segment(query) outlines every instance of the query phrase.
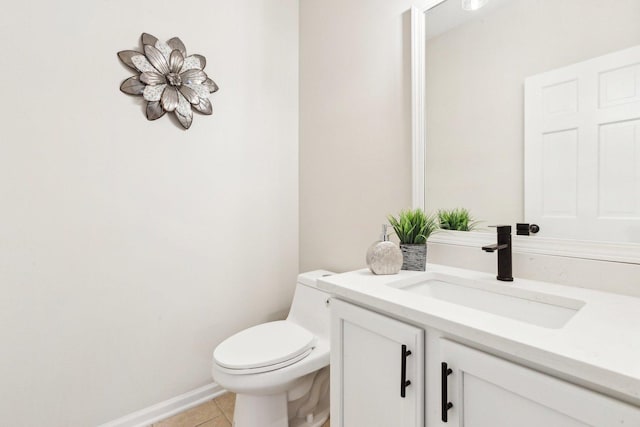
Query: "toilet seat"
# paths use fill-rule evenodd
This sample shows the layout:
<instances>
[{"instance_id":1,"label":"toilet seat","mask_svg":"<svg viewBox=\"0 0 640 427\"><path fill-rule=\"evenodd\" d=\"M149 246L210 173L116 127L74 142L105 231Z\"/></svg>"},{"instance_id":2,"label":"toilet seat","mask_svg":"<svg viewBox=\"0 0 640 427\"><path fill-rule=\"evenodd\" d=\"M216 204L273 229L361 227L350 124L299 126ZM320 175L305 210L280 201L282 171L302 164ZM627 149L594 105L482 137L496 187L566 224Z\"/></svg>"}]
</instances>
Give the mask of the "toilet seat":
<instances>
[{"instance_id":1,"label":"toilet seat","mask_svg":"<svg viewBox=\"0 0 640 427\"><path fill-rule=\"evenodd\" d=\"M250 374L270 371L286 367L303 359L310 354L314 347L316 342L315 336L304 328L292 322L283 320L258 325L242 331L228 338L217 347L213 355L215 362L221 369L229 373L238 374Z\"/></svg>"}]
</instances>

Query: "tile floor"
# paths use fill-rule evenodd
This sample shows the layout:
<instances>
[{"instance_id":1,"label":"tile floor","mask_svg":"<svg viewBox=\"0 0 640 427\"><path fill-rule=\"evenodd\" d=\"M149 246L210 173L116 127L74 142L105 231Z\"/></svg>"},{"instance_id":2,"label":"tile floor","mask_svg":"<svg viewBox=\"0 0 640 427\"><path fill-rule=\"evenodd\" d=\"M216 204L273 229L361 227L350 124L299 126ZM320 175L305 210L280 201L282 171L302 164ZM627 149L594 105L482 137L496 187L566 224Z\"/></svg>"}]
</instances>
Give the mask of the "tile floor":
<instances>
[{"instance_id":1,"label":"tile floor","mask_svg":"<svg viewBox=\"0 0 640 427\"><path fill-rule=\"evenodd\" d=\"M205 403L167 419L155 423L150 427L231 427L232 425L235 400L235 393L228 393ZM321 427L330 427L330 422L328 421Z\"/></svg>"}]
</instances>

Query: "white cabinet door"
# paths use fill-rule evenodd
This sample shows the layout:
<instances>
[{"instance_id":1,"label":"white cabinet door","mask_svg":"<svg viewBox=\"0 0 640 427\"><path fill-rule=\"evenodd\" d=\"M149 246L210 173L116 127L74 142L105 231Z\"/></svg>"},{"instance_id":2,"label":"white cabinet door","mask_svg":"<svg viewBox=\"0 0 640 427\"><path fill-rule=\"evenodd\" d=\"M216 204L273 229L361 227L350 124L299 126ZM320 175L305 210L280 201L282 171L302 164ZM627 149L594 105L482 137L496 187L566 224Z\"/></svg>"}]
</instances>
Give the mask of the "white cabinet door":
<instances>
[{"instance_id":1,"label":"white cabinet door","mask_svg":"<svg viewBox=\"0 0 640 427\"><path fill-rule=\"evenodd\" d=\"M625 242L640 242L640 45L528 78L525 83L525 221L540 224L540 236Z\"/></svg>"},{"instance_id":2,"label":"white cabinet door","mask_svg":"<svg viewBox=\"0 0 640 427\"><path fill-rule=\"evenodd\" d=\"M451 372L450 376L442 373L441 401L438 409L447 415L447 422L441 421L441 426L472 427L591 427L640 426L640 408L622 402L544 374L447 340L441 340L442 361ZM449 403L452 407L448 410L443 406Z\"/></svg>"},{"instance_id":3,"label":"white cabinet door","mask_svg":"<svg viewBox=\"0 0 640 427\"><path fill-rule=\"evenodd\" d=\"M331 427L422 427L424 423L423 404L424 400L424 330L338 300L331 300L332 320L331 343Z\"/></svg>"}]
</instances>

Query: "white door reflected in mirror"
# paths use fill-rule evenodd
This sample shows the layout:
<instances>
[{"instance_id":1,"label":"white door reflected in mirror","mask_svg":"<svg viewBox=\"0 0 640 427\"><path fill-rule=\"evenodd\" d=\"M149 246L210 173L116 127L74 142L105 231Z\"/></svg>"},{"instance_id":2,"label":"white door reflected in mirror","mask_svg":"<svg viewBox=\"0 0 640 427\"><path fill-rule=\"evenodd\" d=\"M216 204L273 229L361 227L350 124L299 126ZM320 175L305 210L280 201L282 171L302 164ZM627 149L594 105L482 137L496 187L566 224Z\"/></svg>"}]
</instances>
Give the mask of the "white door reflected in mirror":
<instances>
[{"instance_id":1,"label":"white door reflected in mirror","mask_svg":"<svg viewBox=\"0 0 640 427\"><path fill-rule=\"evenodd\" d=\"M525 222L538 223L548 236L578 239L585 235L600 241L640 242L640 45L528 78L525 83Z\"/></svg>"}]
</instances>

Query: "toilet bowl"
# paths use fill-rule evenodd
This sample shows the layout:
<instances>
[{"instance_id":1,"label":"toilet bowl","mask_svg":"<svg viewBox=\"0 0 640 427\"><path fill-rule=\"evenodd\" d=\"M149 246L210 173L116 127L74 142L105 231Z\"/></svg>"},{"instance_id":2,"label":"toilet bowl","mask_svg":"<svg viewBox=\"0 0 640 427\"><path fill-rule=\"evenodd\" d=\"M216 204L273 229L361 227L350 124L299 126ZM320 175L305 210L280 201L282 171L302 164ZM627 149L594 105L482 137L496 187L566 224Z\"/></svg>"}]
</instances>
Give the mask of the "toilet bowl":
<instances>
[{"instance_id":1,"label":"toilet bowl","mask_svg":"<svg viewBox=\"0 0 640 427\"><path fill-rule=\"evenodd\" d=\"M317 270L299 275L291 308L287 319L258 325L244 330L228 338L217 346L213 353L212 376L217 383L227 390L236 393L236 404L234 412L234 427L320 427L329 417L329 335L330 321L328 303L329 294L316 288L317 279L334 273L323 270Z\"/></svg>"}]
</instances>

